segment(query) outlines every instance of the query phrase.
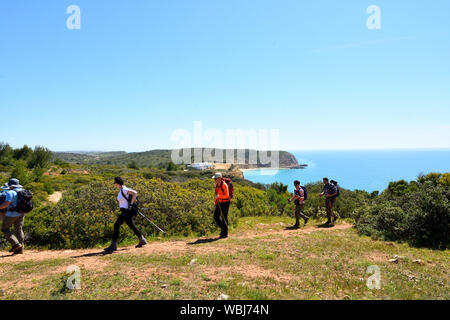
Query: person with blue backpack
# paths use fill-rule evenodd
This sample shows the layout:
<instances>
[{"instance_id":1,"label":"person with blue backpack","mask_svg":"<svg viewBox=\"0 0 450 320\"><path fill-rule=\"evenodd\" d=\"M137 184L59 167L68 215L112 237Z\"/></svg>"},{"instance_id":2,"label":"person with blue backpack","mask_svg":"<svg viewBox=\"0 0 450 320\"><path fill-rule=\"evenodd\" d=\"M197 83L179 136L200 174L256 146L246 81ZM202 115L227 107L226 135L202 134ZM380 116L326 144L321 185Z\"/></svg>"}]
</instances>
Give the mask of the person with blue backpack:
<instances>
[{"instance_id":1,"label":"person with blue backpack","mask_svg":"<svg viewBox=\"0 0 450 320\"><path fill-rule=\"evenodd\" d=\"M296 229L300 228L300 217L304 218L305 226L310 218L304 214L303 211L305 200L307 200L307 191L306 187L301 186L301 182L297 180L293 182L295 187L294 194L292 198L287 200L290 202L294 201L295 205L295 214L296 222L294 226L292 226L292 229Z\"/></svg>"},{"instance_id":2,"label":"person with blue backpack","mask_svg":"<svg viewBox=\"0 0 450 320\"><path fill-rule=\"evenodd\" d=\"M24 248L24 234L23 229L25 213L21 209L21 202L19 195L23 189L18 179L10 179L9 183L6 186L10 189L6 191L4 203L0 205L0 210L7 209L5 216L3 220L2 229L6 239L11 243L12 247L10 251L13 255L19 254L23 254ZM15 236L10 230L13 225L15 230ZM31 207L32 210L32 204Z\"/></svg>"}]
</instances>

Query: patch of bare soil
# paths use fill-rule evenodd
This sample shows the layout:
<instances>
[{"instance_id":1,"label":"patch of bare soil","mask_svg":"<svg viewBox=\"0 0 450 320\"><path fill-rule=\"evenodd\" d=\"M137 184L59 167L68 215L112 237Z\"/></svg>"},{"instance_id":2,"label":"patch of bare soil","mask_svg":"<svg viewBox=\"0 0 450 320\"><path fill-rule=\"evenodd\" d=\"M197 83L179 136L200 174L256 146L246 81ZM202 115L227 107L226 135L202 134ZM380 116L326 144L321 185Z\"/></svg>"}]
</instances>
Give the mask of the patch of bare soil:
<instances>
[{"instance_id":1,"label":"patch of bare soil","mask_svg":"<svg viewBox=\"0 0 450 320\"><path fill-rule=\"evenodd\" d=\"M53 194L49 196L48 200L51 202L56 204L57 203L62 199L62 194L63 196L62 192L54 192Z\"/></svg>"}]
</instances>

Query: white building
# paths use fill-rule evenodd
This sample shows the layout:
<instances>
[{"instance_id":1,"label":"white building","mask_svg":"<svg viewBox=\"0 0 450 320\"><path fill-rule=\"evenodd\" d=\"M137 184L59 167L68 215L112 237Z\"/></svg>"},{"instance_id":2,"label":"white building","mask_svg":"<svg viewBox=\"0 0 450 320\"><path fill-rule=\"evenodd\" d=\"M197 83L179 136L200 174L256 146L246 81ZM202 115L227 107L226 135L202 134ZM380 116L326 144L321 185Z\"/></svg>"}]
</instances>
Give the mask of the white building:
<instances>
[{"instance_id":1,"label":"white building","mask_svg":"<svg viewBox=\"0 0 450 320\"><path fill-rule=\"evenodd\" d=\"M192 168L198 170L203 170L212 169L213 167L214 166L209 163L205 162L201 163L194 163L189 166Z\"/></svg>"}]
</instances>

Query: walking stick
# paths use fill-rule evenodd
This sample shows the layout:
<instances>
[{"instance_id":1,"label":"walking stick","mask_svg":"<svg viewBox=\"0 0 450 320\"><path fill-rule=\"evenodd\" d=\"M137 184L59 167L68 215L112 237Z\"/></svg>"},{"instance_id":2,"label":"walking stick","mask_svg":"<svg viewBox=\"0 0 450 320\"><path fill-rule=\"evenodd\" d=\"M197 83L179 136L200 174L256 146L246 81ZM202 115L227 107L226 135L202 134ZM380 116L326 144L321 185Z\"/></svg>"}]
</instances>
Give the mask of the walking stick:
<instances>
[{"instance_id":1,"label":"walking stick","mask_svg":"<svg viewBox=\"0 0 450 320\"><path fill-rule=\"evenodd\" d=\"M146 216L138 210L138 212L137 210L138 214L148 221L156 228L160 231L165 234L166 232L164 231L160 228Z\"/></svg>"},{"instance_id":2,"label":"walking stick","mask_svg":"<svg viewBox=\"0 0 450 320\"><path fill-rule=\"evenodd\" d=\"M221 216L227 228L228 228L228 223L226 221L225 217L224 217L222 209L220 205L220 203L218 200L217 204L219 207L221 214Z\"/></svg>"}]
</instances>

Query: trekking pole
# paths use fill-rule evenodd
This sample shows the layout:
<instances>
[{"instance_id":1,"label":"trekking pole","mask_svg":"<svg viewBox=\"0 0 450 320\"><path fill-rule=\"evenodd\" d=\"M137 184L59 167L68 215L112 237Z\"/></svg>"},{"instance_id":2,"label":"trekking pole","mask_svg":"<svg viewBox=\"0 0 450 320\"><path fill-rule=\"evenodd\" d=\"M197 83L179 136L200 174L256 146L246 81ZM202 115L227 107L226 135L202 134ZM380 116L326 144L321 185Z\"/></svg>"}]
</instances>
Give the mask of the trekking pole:
<instances>
[{"instance_id":1,"label":"trekking pole","mask_svg":"<svg viewBox=\"0 0 450 320\"><path fill-rule=\"evenodd\" d=\"M165 234L166 232L164 231L160 228L146 216L142 213L139 211L137 211L139 215L146 219L148 221L156 228L160 231Z\"/></svg>"},{"instance_id":2,"label":"trekking pole","mask_svg":"<svg viewBox=\"0 0 450 320\"><path fill-rule=\"evenodd\" d=\"M218 200L217 204L219 207L221 214L221 216L227 228L228 228L228 223L226 221L225 217L224 217L222 209L220 205L220 203Z\"/></svg>"}]
</instances>

